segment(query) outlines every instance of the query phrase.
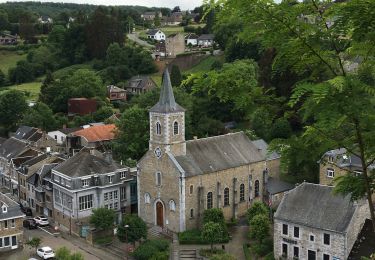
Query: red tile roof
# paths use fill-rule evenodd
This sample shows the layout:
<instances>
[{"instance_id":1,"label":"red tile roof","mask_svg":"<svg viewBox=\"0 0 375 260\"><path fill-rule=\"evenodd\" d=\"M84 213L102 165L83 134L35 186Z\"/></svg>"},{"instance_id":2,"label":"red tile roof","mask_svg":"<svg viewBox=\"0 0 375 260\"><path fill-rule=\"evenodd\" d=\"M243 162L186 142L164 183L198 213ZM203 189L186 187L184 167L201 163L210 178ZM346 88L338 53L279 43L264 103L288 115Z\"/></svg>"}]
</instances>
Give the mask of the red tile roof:
<instances>
[{"instance_id":1,"label":"red tile roof","mask_svg":"<svg viewBox=\"0 0 375 260\"><path fill-rule=\"evenodd\" d=\"M109 124L107 125L102 125L92 126L88 128L77 131L72 133L73 134L71 135L84 137L88 142L96 142L101 141L112 140L115 138L115 134L116 126L113 124Z\"/></svg>"}]
</instances>

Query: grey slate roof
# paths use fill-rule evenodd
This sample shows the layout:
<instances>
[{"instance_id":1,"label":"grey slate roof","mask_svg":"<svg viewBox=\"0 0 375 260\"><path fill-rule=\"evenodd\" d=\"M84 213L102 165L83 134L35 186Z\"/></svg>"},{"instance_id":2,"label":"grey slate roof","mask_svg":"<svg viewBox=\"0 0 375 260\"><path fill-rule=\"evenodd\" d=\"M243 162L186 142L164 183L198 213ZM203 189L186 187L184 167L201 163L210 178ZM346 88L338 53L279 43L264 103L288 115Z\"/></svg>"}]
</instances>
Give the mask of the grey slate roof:
<instances>
[{"instance_id":1,"label":"grey slate roof","mask_svg":"<svg viewBox=\"0 0 375 260\"><path fill-rule=\"evenodd\" d=\"M99 174L110 173L115 171L124 167L114 162L110 163L103 158L90 154L89 150L84 148L78 153L59 165L54 170L67 176L74 177L80 177L95 174Z\"/></svg>"},{"instance_id":2,"label":"grey slate roof","mask_svg":"<svg viewBox=\"0 0 375 260\"><path fill-rule=\"evenodd\" d=\"M349 197L351 196L332 195L333 187L316 184L307 183L303 183L285 194L275 214L274 218L280 220L324 230L335 231L341 233L345 232L351 220L356 209L356 207Z\"/></svg>"},{"instance_id":3,"label":"grey slate roof","mask_svg":"<svg viewBox=\"0 0 375 260\"><path fill-rule=\"evenodd\" d=\"M20 209L20 206L14 201L4 194L2 193L0 193L0 206L4 204L7 206L7 212L5 213L3 213L0 207L0 220L20 217L18 218L25 216Z\"/></svg>"},{"instance_id":4,"label":"grey slate roof","mask_svg":"<svg viewBox=\"0 0 375 260\"><path fill-rule=\"evenodd\" d=\"M272 177L269 177L266 185L266 189L268 193L272 195L287 191L292 189L296 186L295 185Z\"/></svg>"},{"instance_id":5,"label":"grey slate roof","mask_svg":"<svg viewBox=\"0 0 375 260\"><path fill-rule=\"evenodd\" d=\"M139 76L133 76L129 81L127 87L133 88L142 89L146 86L146 84L149 80L153 82L154 86L156 86L156 84L151 77L142 75L137 75Z\"/></svg>"},{"instance_id":6,"label":"grey slate roof","mask_svg":"<svg viewBox=\"0 0 375 260\"><path fill-rule=\"evenodd\" d=\"M259 152L257 148L248 138L243 132L238 132L229 134L206 138L188 141L186 143L186 155L174 157L184 170L187 177L233 168L264 160L263 156Z\"/></svg>"},{"instance_id":7,"label":"grey slate roof","mask_svg":"<svg viewBox=\"0 0 375 260\"><path fill-rule=\"evenodd\" d=\"M262 155L268 160L272 160L280 158L280 155L276 152L271 152L271 154L268 150L268 145L263 139L260 139L252 141L254 145L258 148Z\"/></svg>"},{"instance_id":8,"label":"grey slate roof","mask_svg":"<svg viewBox=\"0 0 375 260\"><path fill-rule=\"evenodd\" d=\"M22 140L26 140L35 133L38 129L36 128L31 127L27 126L20 126L16 131L14 135L15 138Z\"/></svg>"},{"instance_id":9,"label":"grey slate roof","mask_svg":"<svg viewBox=\"0 0 375 260\"><path fill-rule=\"evenodd\" d=\"M157 29L149 29L147 32L148 35L154 35L161 30Z\"/></svg>"},{"instance_id":10,"label":"grey slate roof","mask_svg":"<svg viewBox=\"0 0 375 260\"><path fill-rule=\"evenodd\" d=\"M57 130L65 134L66 135L67 135L71 133L75 132L82 129L82 127L77 127L73 128L64 128Z\"/></svg>"},{"instance_id":11,"label":"grey slate roof","mask_svg":"<svg viewBox=\"0 0 375 260\"><path fill-rule=\"evenodd\" d=\"M153 106L150 110L150 112L166 113L171 112L182 112L186 110L183 108L175 102L175 100L172 87L169 73L168 68L166 68L163 74L163 78L161 90L159 100L157 104Z\"/></svg>"},{"instance_id":12,"label":"grey slate roof","mask_svg":"<svg viewBox=\"0 0 375 260\"><path fill-rule=\"evenodd\" d=\"M198 40L214 40L214 34L202 34L202 35L198 37Z\"/></svg>"},{"instance_id":13,"label":"grey slate roof","mask_svg":"<svg viewBox=\"0 0 375 260\"><path fill-rule=\"evenodd\" d=\"M355 170L362 171L362 162L360 158L360 157L348 153L345 148L338 148L340 149L336 149L328 151L324 154L322 158L319 162L323 162L322 161L325 156L331 156L334 158L334 162L338 167L343 168L350 168L351 170ZM375 164L373 163L367 168L371 169L375 169Z\"/></svg>"},{"instance_id":14,"label":"grey slate roof","mask_svg":"<svg viewBox=\"0 0 375 260\"><path fill-rule=\"evenodd\" d=\"M0 145L0 156L5 158L9 160L10 159L16 157L20 154L27 149L27 144L23 141L20 140L13 137L11 137L1 144Z\"/></svg>"}]
</instances>

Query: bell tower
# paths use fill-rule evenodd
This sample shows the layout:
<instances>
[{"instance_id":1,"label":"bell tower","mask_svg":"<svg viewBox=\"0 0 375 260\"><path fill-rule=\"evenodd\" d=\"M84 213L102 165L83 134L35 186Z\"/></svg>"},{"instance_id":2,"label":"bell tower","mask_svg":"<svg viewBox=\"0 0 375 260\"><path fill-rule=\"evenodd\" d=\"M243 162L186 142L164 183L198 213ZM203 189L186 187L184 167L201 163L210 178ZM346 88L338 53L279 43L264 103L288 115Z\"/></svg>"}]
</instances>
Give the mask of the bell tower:
<instances>
[{"instance_id":1,"label":"bell tower","mask_svg":"<svg viewBox=\"0 0 375 260\"><path fill-rule=\"evenodd\" d=\"M185 109L176 103L174 96L169 73L168 68L166 68L163 74L162 83L159 100L157 104L152 107L149 111L150 127L150 133L149 150L154 151L156 156L160 156L166 152L170 152L175 156L184 155L186 154L185 133Z\"/></svg>"}]
</instances>

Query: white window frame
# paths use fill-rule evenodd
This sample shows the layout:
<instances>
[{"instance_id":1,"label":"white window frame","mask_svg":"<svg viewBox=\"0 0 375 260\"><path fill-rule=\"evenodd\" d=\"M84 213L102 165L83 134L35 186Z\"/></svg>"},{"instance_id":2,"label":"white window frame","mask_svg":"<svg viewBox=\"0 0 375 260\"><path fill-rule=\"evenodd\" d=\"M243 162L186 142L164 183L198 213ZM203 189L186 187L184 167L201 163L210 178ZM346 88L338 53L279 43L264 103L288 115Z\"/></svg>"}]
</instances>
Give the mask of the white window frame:
<instances>
[{"instance_id":1,"label":"white window frame","mask_svg":"<svg viewBox=\"0 0 375 260\"><path fill-rule=\"evenodd\" d=\"M94 198L93 194L87 194L89 195L80 196L78 201L79 203L79 209L80 211L92 209L94 206L94 202L93 204Z\"/></svg>"},{"instance_id":2,"label":"white window frame","mask_svg":"<svg viewBox=\"0 0 375 260\"><path fill-rule=\"evenodd\" d=\"M127 187L125 186L121 186L120 189L120 200L126 200L127 198L127 193L126 195L127 191Z\"/></svg>"},{"instance_id":3,"label":"white window frame","mask_svg":"<svg viewBox=\"0 0 375 260\"><path fill-rule=\"evenodd\" d=\"M126 171L122 171L121 173L120 171L120 177L121 179L125 179L126 177Z\"/></svg>"},{"instance_id":4,"label":"white window frame","mask_svg":"<svg viewBox=\"0 0 375 260\"><path fill-rule=\"evenodd\" d=\"M82 187L88 187L89 185L89 179L81 179L82 185Z\"/></svg>"},{"instance_id":5,"label":"white window frame","mask_svg":"<svg viewBox=\"0 0 375 260\"><path fill-rule=\"evenodd\" d=\"M107 179L109 184L112 184L113 182L113 175L107 175Z\"/></svg>"},{"instance_id":6,"label":"white window frame","mask_svg":"<svg viewBox=\"0 0 375 260\"><path fill-rule=\"evenodd\" d=\"M327 177L330 178L334 178L335 173L334 169L330 168L328 168L326 174Z\"/></svg>"}]
</instances>

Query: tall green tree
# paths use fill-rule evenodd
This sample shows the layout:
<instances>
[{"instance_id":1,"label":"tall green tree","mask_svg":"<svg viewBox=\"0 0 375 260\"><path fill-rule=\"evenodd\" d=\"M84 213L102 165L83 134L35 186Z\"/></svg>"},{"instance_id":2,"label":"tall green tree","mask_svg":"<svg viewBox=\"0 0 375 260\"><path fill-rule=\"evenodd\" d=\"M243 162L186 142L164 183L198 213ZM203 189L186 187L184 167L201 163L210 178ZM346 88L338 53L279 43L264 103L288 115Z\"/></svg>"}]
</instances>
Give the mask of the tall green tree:
<instances>
[{"instance_id":1,"label":"tall green tree","mask_svg":"<svg viewBox=\"0 0 375 260\"><path fill-rule=\"evenodd\" d=\"M8 131L14 130L17 128L18 124L22 119L28 107L24 94L22 92L15 90L10 90L4 92L0 94L0 125Z\"/></svg>"},{"instance_id":2,"label":"tall green tree","mask_svg":"<svg viewBox=\"0 0 375 260\"><path fill-rule=\"evenodd\" d=\"M39 128L45 131L49 131L55 129L57 125L57 123L54 117L52 110L45 104L41 102L37 102L34 106L29 108L24 115L24 116L22 120L22 124L30 126Z\"/></svg>"},{"instance_id":3,"label":"tall green tree","mask_svg":"<svg viewBox=\"0 0 375 260\"><path fill-rule=\"evenodd\" d=\"M90 217L90 223L94 225L96 229L108 230L112 228L113 228L114 222L116 217L116 213L113 209L101 208L96 208L98 209L93 209L93 213Z\"/></svg>"},{"instance_id":4,"label":"tall green tree","mask_svg":"<svg viewBox=\"0 0 375 260\"><path fill-rule=\"evenodd\" d=\"M0 31L5 30L8 28L9 21L8 20L8 15L6 11L2 9L0 9Z\"/></svg>"},{"instance_id":5,"label":"tall green tree","mask_svg":"<svg viewBox=\"0 0 375 260\"><path fill-rule=\"evenodd\" d=\"M122 221L118 227L117 235L120 241L125 242L127 237L128 242L133 243L141 239L141 238L146 239L147 237L147 226L145 222L139 217L136 215L124 215L124 217Z\"/></svg>"},{"instance_id":6,"label":"tall green tree","mask_svg":"<svg viewBox=\"0 0 375 260\"><path fill-rule=\"evenodd\" d=\"M36 18L33 14L27 11L23 11L23 14L19 16L19 31L20 37L24 39L26 43L36 43L37 39L35 38L36 32L35 26Z\"/></svg>"},{"instance_id":7,"label":"tall green tree","mask_svg":"<svg viewBox=\"0 0 375 260\"><path fill-rule=\"evenodd\" d=\"M140 108L137 105L126 110L122 115L119 122L116 125L118 130L116 139L113 144L113 148L115 155L117 158L125 161L130 158L139 160L144 154L148 148L149 133L148 112L146 109Z\"/></svg>"},{"instance_id":8,"label":"tall green tree","mask_svg":"<svg viewBox=\"0 0 375 260\"><path fill-rule=\"evenodd\" d=\"M211 248L211 252L213 252L213 244L219 242L223 240L225 231L223 230L223 226L218 223L217 223L210 221L206 223L205 223L202 228L202 238L209 243Z\"/></svg>"},{"instance_id":9,"label":"tall green tree","mask_svg":"<svg viewBox=\"0 0 375 260\"><path fill-rule=\"evenodd\" d=\"M179 68L177 65L173 65L171 70L170 77L172 86L178 86L180 85L182 80L182 76Z\"/></svg>"},{"instance_id":10,"label":"tall green tree","mask_svg":"<svg viewBox=\"0 0 375 260\"><path fill-rule=\"evenodd\" d=\"M306 126L305 133L301 138L323 145L329 144L332 148L345 148L350 153L359 157L362 165L362 174L357 177L363 180L364 191L362 196L367 198L375 233L375 215L373 203L371 199L373 180L367 167L375 161L375 149L373 135L374 128L369 125L375 125L373 100L375 94L373 76L374 67L373 60L375 49L373 48L375 23L375 2L354 0L346 3L334 3L315 0L300 2L283 1L279 4L266 0L242 0L220 2L225 14L231 16L235 15L245 23L244 30L241 35L247 39L258 38L263 48L274 48L276 52L272 65L274 70L286 73L290 70L303 79L296 86L289 105L300 112ZM338 191L353 194L357 191L342 187L346 182L338 182L336 186ZM361 62L356 64L355 57L361 57Z\"/></svg>"}]
</instances>

